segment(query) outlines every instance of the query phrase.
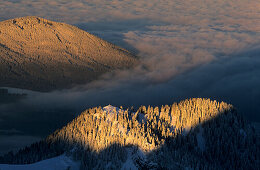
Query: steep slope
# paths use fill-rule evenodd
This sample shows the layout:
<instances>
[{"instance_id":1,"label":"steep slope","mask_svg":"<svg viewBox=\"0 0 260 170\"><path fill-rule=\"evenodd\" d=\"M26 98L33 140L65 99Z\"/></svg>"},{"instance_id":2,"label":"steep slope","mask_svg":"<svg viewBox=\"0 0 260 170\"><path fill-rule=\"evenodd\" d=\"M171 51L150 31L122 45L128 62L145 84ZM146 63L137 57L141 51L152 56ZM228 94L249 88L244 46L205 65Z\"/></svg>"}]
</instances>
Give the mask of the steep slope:
<instances>
[{"instance_id":1,"label":"steep slope","mask_svg":"<svg viewBox=\"0 0 260 170\"><path fill-rule=\"evenodd\" d=\"M0 22L0 87L5 86L22 88L35 90L46 91L62 88L68 88L75 84L80 84L88 82L95 79L103 73L116 69L121 69L133 67L137 62L137 58L127 51L121 48L107 42L76 27L67 24L50 21L37 17L24 17Z\"/></svg>"},{"instance_id":2,"label":"steep slope","mask_svg":"<svg viewBox=\"0 0 260 170\"><path fill-rule=\"evenodd\" d=\"M50 135L46 140L19 151L15 156L10 153L1 159L5 163L30 163L56 156L65 152L69 155L73 156L76 160L81 160L81 169L118 169L130 166L134 169L223 169L256 169L259 164L259 142L252 126L247 124L237 113L233 106L223 102L219 102L199 98L182 101L169 106L165 105L160 108L156 107L141 107L135 112L121 109L111 106L88 109L66 126Z\"/></svg>"}]
</instances>

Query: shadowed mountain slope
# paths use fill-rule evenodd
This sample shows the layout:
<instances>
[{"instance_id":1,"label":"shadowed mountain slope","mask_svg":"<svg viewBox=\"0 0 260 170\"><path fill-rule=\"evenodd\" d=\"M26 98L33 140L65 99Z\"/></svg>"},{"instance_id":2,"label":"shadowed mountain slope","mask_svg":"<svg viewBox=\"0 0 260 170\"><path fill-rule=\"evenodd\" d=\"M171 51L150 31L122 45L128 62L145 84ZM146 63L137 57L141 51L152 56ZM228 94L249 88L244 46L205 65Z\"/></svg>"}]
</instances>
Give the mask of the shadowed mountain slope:
<instances>
[{"instance_id":1,"label":"shadowed mountain slope","mask_svg":"<svg viewBox=\"0 0 260 170\"><path fill-rule=\"evenodd\" d=\"M111 106L88 109L72 121L46 138L45 140L19 151L16 155L10 153L1 158L0 162L5 163L12 163L25 164L34 162L59 155L65 152L69 155L73 156L75 160L81 160L81 169L115 169L136 167L131 169L242 169L256 169L259 164L259 141L255 133L255 129L244 120L236 111L232 105L222 102L221 103L207 99L202 99L198 98L181 101L170 106L166 105L160 108L156 107L148 107L142 106L136 111L124 110Z\"/></svg>"},{"instance_id":2,"label":"shadowed mountain slope","mask_svg":"<svg viewBox=\"0 0 260 170\"><path fill-rule=\"evenodd\" d=\"M37 17L24 17L0 22L0 86L13 87L43 91L47 91L64 88L69 88L76 84L83 84L95 79L102 74L117 69L123 69L130 68L138 63L136 57L127 51L103 40L78 28L67 24L50 21Z\"/></svg>"}]
</instances>

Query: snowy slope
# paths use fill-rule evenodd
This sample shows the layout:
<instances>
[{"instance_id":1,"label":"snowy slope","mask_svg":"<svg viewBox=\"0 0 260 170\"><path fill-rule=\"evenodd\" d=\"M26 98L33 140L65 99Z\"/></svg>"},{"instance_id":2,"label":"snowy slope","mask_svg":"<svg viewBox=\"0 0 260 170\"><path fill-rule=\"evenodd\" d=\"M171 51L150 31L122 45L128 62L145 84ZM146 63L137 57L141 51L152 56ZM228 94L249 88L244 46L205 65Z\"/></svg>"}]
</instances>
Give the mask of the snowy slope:
<instances>
[{"instance_id":1,"label":"snowy slope","mask_svg":"<svg viewBox=\"0 0 260 170\"><path fill-rule=\"evenodd\" d=\"M138 169L135 164L132 158L132 153L133 155L132 151L133 152L132 148L128 148L127 150L127 154L128 153L126 162L123 164L121 170L130 170L128 169L134 170L138 170Z\"/></svg>"},{"instance_id":2,"label":"snowy slope","mask_svg":"<svg viewBox=\"0 0 260 170\"><path fill-rule=\"evenodd\" d=\"M21 165L14 165L0 164L0 170L66 170L70 168L70 170L79 170L80 164L79 162L76 162L72 160L68 157L64 155L63 155L49 159L44 160L33 164Z\"/></svg>"},{"instance_id":3,"label":"snowy slope","mask_svg":"<svg viewBox=\"0 0 260 170\"><path fill-rule=\"evenodd\" d=\"M118 114L119 108L115 107L111 105L106 105L108 106L103 107L103 109L106 113L107 115L107 119L108 121L112 121L112 119L115 113Z\"/></svg>"}]
</instances>

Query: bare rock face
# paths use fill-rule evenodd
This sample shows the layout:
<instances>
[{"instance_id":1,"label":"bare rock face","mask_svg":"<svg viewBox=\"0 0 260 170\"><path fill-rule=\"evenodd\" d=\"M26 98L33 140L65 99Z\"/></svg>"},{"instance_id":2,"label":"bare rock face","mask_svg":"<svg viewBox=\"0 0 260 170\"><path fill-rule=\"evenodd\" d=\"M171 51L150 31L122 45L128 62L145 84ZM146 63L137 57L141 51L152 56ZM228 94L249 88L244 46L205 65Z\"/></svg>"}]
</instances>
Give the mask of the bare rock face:
<instances>
[{"instance_id":1,"label":"bare rock face","mask_svg":"<svg viewBox=\"0 0 260 170\"><path fill-rule=\"evenodd\" d=\"M0 22L0 87L14 87L40 91L48 91L65 88L69 88L76 84L81 84L89 82L96 79L102 74L117 69L123 69L130 68L138 63L137 58L127 51L103 40L76 27L64 23L60 23L51 21L37 17L24 17Z\"/></svg>"}]
</instances>

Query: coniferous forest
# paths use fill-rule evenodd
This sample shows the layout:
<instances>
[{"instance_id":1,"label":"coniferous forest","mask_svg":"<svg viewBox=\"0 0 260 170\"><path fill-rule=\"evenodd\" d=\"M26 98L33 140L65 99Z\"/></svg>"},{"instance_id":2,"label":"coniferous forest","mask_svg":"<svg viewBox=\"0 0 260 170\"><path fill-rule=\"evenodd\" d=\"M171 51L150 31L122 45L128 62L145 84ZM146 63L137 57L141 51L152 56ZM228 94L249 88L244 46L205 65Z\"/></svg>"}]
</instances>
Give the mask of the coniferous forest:
<instances>
[{"instance_id":1,"label":"coniferous forest","mask_svg":"<svg viewBox=\"0 0 260 170\"><path fill-rule=\"evenodd\" d=\"M240 115L232 105L222 102L213 101L209 99L197 98L193 98L169 105L159 106L161 107L141 106L138 110L119 108L110 105L105 107L97 107L86 110L64 127L56 131L45 139L21 150L16 153L11 152L0 158L0 163L19 164L26 164L57 156L65 153L74 159L81 162L81 169L120 169L130 158L138 169L247 169L259 169L260 145L254 128Z\"/></svg>"},{"instance_id":2,"label":"coniferous forest","mask_svg":"<svg viewBox=\"0 0 260 170\"><path fill-rule=\"evenodd\" d=\"M0 170L213 170L260 170L260 17L260 0L48 0L0 0Z\"/></svg>"}]
</instances>

